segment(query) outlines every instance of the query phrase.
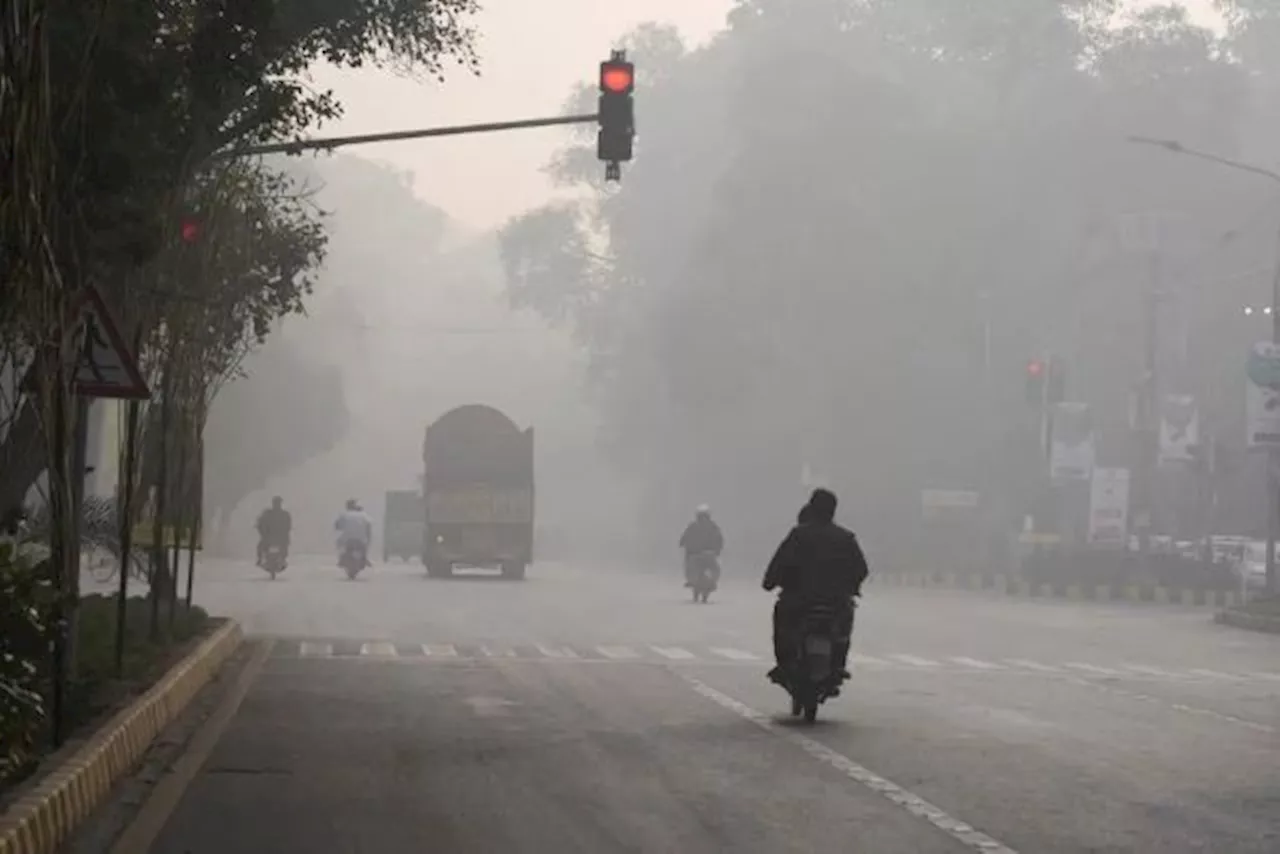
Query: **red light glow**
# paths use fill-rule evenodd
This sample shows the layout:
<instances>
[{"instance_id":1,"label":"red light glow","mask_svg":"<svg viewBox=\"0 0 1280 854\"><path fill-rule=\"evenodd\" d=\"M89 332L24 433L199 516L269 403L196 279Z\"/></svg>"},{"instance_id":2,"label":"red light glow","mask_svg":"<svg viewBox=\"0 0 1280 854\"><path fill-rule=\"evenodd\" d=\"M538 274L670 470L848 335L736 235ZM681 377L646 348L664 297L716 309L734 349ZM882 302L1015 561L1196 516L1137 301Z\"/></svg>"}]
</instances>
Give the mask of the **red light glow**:
<instances>
[{"instance_id":1,"label":"red light glow","mask_svg":"<svg viewBox=\"0 0 1280 854\"><path fill-rule=\"evenodd\" d=\"M632 87L634 80L633 70L625 66L607 65L601 69L601 87L607 91L617 93L625 93Z\"/></svg>"}]
</instances>

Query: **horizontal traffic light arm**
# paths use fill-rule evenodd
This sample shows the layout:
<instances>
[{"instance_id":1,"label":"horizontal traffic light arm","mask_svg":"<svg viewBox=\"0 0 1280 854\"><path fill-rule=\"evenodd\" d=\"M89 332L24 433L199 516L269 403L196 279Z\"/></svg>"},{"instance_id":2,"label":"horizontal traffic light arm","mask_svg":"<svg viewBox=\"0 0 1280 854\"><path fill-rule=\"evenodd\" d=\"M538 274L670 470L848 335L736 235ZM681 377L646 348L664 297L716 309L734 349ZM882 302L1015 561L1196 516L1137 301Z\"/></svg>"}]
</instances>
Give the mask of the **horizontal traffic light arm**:
<instances>
[{"instance_id":1,"label":"horizontal traffic light arm","mask_svg":"<svg viewBox=\"0 0 1280 854\"><path fill-rule=\"evenodd\" d=\"M222 160L277 153L295 154L313 150L331 150L345 146L413 139L470 134L574 124L599 122L599 113L573 115L465 125L460 125L401 131L341 136L239 147L216 153L211 159Z\"/></svg>"}]
</instances>

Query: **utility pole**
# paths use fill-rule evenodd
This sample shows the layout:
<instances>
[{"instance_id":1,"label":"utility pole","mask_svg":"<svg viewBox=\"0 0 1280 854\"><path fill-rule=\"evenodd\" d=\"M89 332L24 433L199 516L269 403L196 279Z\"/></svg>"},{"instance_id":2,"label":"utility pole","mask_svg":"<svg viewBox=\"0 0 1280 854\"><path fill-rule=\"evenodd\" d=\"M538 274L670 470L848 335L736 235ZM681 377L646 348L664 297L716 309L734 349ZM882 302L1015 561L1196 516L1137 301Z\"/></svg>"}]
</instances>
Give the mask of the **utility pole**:
<instances>
[{"instance_id":1,"label":"utility pole","mask_svg":"<svg viewBox=\"0 0 1280 854\"><path fill-rule=\"evenodd\" d=\"M1277 540L1280 535L1280 474L1280 448L1273 444L1268 449L1267 469L1265 482L1269 498L1269 512L1267 528L1266 561L1266 589L1273 593L1280 591L1280 579L1277 572ZM1280 232L1278 232L1276 265L1272 282L1271 312L1272 324L1272 343L1280 346Z\"/></svg>"},{"instance_id":2,"label":"utility pole","mask_svg":"<svg viewBox=\"0 0 1280 854\"><path fill-rule=\"evenodd\" d=\"M1138 472L1139 486L1137 493L1140 499L1136 514L1138 523L1139 551L1144 556L1149 553L1154 514L1155 473L1158 454L1157 404L1158 400L1158 314L1161 274L1159 250L1158 246L1152 250L1150 261L1150 277L1143 297L1144 333L1144 372L1140 390L1138 420Z\"/></svg>"}]
</instances>

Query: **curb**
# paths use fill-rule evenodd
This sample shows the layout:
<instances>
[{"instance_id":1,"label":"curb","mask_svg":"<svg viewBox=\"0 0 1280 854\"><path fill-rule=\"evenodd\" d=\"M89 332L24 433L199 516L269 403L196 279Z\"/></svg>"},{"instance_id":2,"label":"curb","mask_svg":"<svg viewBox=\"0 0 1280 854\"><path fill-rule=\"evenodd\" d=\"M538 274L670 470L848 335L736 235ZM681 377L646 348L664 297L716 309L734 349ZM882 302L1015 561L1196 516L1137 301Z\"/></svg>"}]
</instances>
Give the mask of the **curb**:
<instances>
[{"instance_id":1,"label":"curb","mask_svg":"<svg viewBox=\"0 0 1280 854\"><path fill-rule=\"evenodd\" d=\"M1258 632L1280 635L1280 618L1256 614L1251 614L1231 609L1227 609L1218 612L1215 616L1215 622L1237 628Z\"/></svg>"},{"instance_id":2,"label":"curb","mask_svg":"<svg viewBox=\"0 0 1280 854\"><path fill-rule=\"evenodd\" d=\"M110 793L114 783L130 771L165 727L180 713L238 647L244 637L240 625L228 620L137 700L113 717L31 790L0 815L0 854L53 854Z\"/></svg>"},{"instance_id":3,"label":"curb","mask_svg":"<svg viewBox=\"0 0 1280 854\"><path fill-rule=\"evenodd\" d=\"M889 587L968 590L994 593L1015 598L1065 599L1071 601L1156 603L1220 609L1232 607L1241 603L1240 592L1233 590L1190 588L1174 588L1150 584L1086 586L1042 583L1036 584L1018 576L1001 574L963 575L952 573L903 573L871 574L869 581Z\"/></svg>"}]
</instances>

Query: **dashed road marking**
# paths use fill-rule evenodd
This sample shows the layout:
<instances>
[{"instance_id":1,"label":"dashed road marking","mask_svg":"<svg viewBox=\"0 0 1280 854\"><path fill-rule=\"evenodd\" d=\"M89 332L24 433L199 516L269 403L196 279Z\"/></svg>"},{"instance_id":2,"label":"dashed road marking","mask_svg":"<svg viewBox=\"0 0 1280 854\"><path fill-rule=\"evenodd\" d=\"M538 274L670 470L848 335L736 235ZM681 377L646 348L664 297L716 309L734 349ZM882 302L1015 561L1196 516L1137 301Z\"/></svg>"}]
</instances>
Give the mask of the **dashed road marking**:
<instances>
[{"instance_id":1,"label":"dashed road marking","mask_svg":"<svg viewBox=\"0 0 1280 854\"><path fill-rule=\"evenodd\" d=\"M312 642L301 642L299 652L302 657L330 657L333 652L333 645L328 643Z\"/></svg>"},{"instance_id":2,"label":"dashed road marking","mask_svg":"<svg viewBox=\"0 0 1280 854\"><path fill-rule=\"evenodd\" d=\"M857 653L850 653L849 658L849 662L856 666L861 666L865 665L874 666L889 666L891 663L879 658Z\"/></svg>"},{"instance_id":3,"label":"dashed road marking","mask_svg":"<svg viewBox=\"0 0 1280 854\"><path fill-rule=\"evenodd\" d=\"M1238 681L1244 678L1238 675L1209 669L1197 668L1187 670L1187 672L1197 676L1218 679L1224 679L1234 681Z\"/></svg>"},{"instance_id":4,"label":"dashed road marking","mask_svg":"<svg viewBox=\"0 0 1280 854\"><path fill-rule=\"evenodd\" d=\"M483 645L479 648L482 655L487 658L495 658L499 657L514 658L517 654L515 650L508 647L492 647L487 645Z\"/></svg>"},{"instance_id":5,"label":"dashed road marking","mask_svg":"<svg viewBox=\"0 0 1280 854\"><path fill-rule=\"evenodd\" d=\"M1033 661L1024 659L1005 659L1006 662L1017 667L1038 672L1047 673L1061 673L1059 668Z\"/></svg>"},{"instance_id":6,"label":"dashed road marking","mask_svg":"<svg viewBox=\"0 0 1280 854\"><path fill-rule=\"evenodd\" d=\"M889 658L911 665L919 667L934 667L938 666L938 662L928 659L906 654L892 654Z\"/></svg>"},{"instance_id":7,"label":"dashed road marking","mask_svg":"<svg viewBox=\"0 0 1280 854\"><path fill-rule=\"evenodd\" d=\"M773 725L769 719L758 711L690 676L681 674L682 678L699 694L766 731L794 744L812 757L835 769L851 779L908 811L912 815L928 822L968 848L988 854L1017 854L1017 852L992 837L953 817L922 798L868 769L818 741L793 730L783 730Z\"/></svg>"},{"instance_id":8,"label":"dashed road marking","mask_svg":"<svg viewBox=\"0 0 1280 854\"><path fill-rule=\"evenodd\" d=\"M1065 662L1063 666L1073 669L1097 675L1110 676L1118 676L1123 675L1121 671L1082 662Z\"/></svg>"},{"instance_id":9,"label":"dashed road marking","mask_svg":"<svg viewBox=\"0 0 1280 854\"><path fill-rule=\"evenodd\" d=\"M968 657L953 657L949 659L953 662L968 667L983 670L1001 670L1006 669L999 665L985 661Z\"/></svg>"},{"instance_id":10,"label":"dashed road marking","mask_svg":"<svg viewBox=\"0 0 1280 854\"><path fill-rule=\"evenodd\" d=\"M1129 663L1121 664L1125 669L1146 675L1164 678L1174 678L1177 674L1155 667Z\"/></svg>"},{"instance_id":11,"label":"dashed road marking","mask_svg":"<svg viewBox=\"0 0 1280 854\"><path fill-rule=\"evenodd\" d=\"M690 660L696 657L694 654L682 648L678 647L650 646L650 648L659 655L672 660Z\"/></svg>"}]
</instances>

